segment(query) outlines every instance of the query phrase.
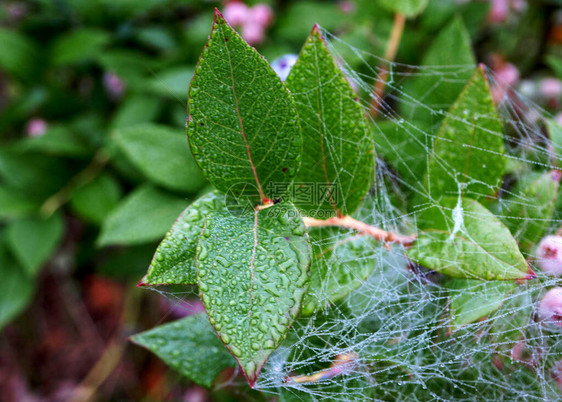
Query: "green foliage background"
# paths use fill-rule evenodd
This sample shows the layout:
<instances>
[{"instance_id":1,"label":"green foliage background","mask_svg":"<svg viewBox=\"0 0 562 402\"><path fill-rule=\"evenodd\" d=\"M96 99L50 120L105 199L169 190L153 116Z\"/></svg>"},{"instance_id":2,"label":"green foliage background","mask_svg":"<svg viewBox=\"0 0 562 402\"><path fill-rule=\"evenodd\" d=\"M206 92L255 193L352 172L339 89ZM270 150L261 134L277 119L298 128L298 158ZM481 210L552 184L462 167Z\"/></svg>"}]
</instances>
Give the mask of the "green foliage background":
<instances>
[{"instance_id":1,"label":"green foliage background","mask_svg":"<svg viewBox=\"0 0 562 402\"><path fill-rule=\"evenodd\" d=\"M51 279L69 282L73 292L84 293L86 277L101 277L131 288L146 271L157 245L184 207L210 189L191 156L185 134L188 85L208 35L213 7L223 7L222 2L197 0L69 0L63 1L33 0L21 2L7 1L0 3L0 205L0 278L0 327L22 334L34 321L24 312L36 310ZM488 23L488 2L429 1L424 11L411 5L416 2L406 1L408 20L396 61L416 65L435 65L471 63L472 59L458 43L470 41L479 61L486 61L492 52L500 53L528 77L562 74L562 45L550 36L556 22L551 16L558 6L555 2L534 2L515 20L498 26ZM337 1L265 1L274 8L275 18L258 50L270 61L286 53L297 53L315 22L351 45L382 57L393 22L394 2L386 0L356 0L350 10ZM126 326L142 329L152 327L161 315L152 311L146 318L129 318L117 332L123 340L128 333ZM357 55L342 47L343 56L354 70L371 75ZM26 134L33 119L43 119L47 124L46 132L38 138ZM157 303L157 298L147 295L130 297L136 304ZM117 387L115 396L145 393L138 384L135 391ZM108 89L108 82L117 77L124 88L117 94ZM468 32L448 34L462 20ZM172 377L168 391L176 393L179 379ZM452 104L452 99L429 99L435 104ZM420 88L405 88L414 97L420 97ZM34 343L32 334L23 343ZM30 376L32 384L42 378ZM556 112L557 105L547 107Z\"/></svg>"}]
</instances>

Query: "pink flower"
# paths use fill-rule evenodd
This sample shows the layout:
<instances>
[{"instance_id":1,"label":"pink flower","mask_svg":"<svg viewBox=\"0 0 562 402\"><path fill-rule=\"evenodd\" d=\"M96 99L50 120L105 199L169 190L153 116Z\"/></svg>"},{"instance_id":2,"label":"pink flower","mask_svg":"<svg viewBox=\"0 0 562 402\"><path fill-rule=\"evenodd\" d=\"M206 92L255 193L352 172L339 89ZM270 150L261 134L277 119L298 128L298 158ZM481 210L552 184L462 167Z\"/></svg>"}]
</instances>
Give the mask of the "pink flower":
<instances>
[{"instance_id":1,"label":"pink flower","mask_svg":"<svg viewBox=\"0 0 562 402\"><path fill-rule=\"evenodd\" d=\"M521 361L523 360L523 356L526 346L525 341L518 341L520 342L516 343L512 349L511 354L512 359L516 361Z\"/></svg>"},{"instance_id":2,"label":"pink flower","mask_svg":"<svg viewBox=\"0 0 562 402\"><path fill-rule=\"evenodd\" d=\"M491 57L491 65L495 75L495 84L492 89L492 95L496 104L500 103L504 97L508 94L508 89L518 83L520 76L519 70L512 64L506 61L503 56L494 53Z\"/></svg>"},{"instance_id":3,"label":"pink flower","mask_svg":"<svg viewBox=\"0 0 562 402\"><path fill-rule=\"evenodd\" d=\"M506 20L509 13L510 5L510 0L491 0L491 4L489 12L488 17L489 22L494 23L501 23Z\"/></svg>"},{"instance_id":4,"label":"pink flower","mask_svg":"<svg viewBox=\"0 0 562 402\"><path fill-rule=\"evenodd\" d=\"M105 72L103 78L103 83L106 90L110 98L114 100L118 100L123 94L125 90L125 84L119 76L111 72Z\"/></svg>"},{"instance_id":5,"label":"pink flower","mask_svg":"<svg viewBox=\"0 0 562 402\"><path fill-rule=\"evenodd\" d=\"M488 18L489 22L494 23L501 23L506 21L512 11L516 13L520 13L524 12L527 8L527 4L526 0L490 0L491 5L489 11Z\"/></svg>"},{"instance_id":6,"label":"pink flower","mask_svg":"<svg viewBox=\"0 0 562 402\"><path fill-rule=\"evenodd\" d=\"M345 13L350 13L354 12L356 8L355 4L351 1L340 1L338 5L339 5L340 10Z\"/></svg>"},{"instance_id":7,"label":"pink flower","mask_svg":"<svg viewBox=\"0 0 562 402\"><path fill-rule=\"evenodd\" d=\"M21 2L15 2L17 3L12 3L6 6L7 15L8 15L12 23L13 22L17 22L27 14L27 6Z\"/></svg>"},{"instance_id":8,"label":"pink flower","mask_svg":"<svg viewBox=\"0 0 562 402\"><path fill-rule=\"evenodd\" d=\"M562 236L553 235L547 236L542 239L538 246L537 253L537 263L544 272L557 276L562 275ZM552 179L559 179L559 172L554 171L557 176Z\"/></svg>"},{"instance_id":9,"label":"pink flower","mask_svg":"<svg viewBox=\"0 0 562 402\"><path fill-rule=\"evenodd\" d=\"M271 23L273 19L273 10L266 4L257 4L251 8L238 1L233 1L226 4L224 12L225 19L232 25L241 27L241 32L242 36L249 44L254 45L263 41L265 30Z\"/></svg>"},{"instance_id":10,"label":"pink flower","mask_svg":"<svg viewBox=\"0 0 562 402\"><path fill-rule=\"evenodd\" d=\"M545 78L540 82L539 89L540 94L544 97L548 99L554 99L559 98L562 94L562 83L559 79L553 78Z\"/></svg>"},{"instance_id":11,"label":"pink flower","mask_svg":"<svg viewBox=\"0 0 562 402\"><path fill-rule=\"evenodd\" d=\"M273 19L273 13L271 9L268 5L264 4L256 4L250 11L251 19L253 22L258 24L265 28L269 26Z\"/></svg>"},{"instance_id":12,"label":"pink flower","mask_svg":"<svg viewBox=\"0 0 562 402\"><path fill-rule=\"evenodd\" d=\"M252 45L260 43L263 39L264 35L264 28L260 25L254 22L244 24L242 31L242 36L248 44Z\"/></svg>"},{"instance_id":13,"label":"pink flower","mask_svg":"<svg viewBox=\"0 0 562 402\"><path fill-rule=\"evenodd\" d=\"M508 62L504 62L499 69L495 71L497 79L501 81L504 85L512 86L516 84L519 80L520 76L519 70L512 64Z\"/></svg>"},{"instance_id":14,"label":"pink flower","mask_svg":"<svg viewBox=\"0 0 562 402\"><path fill-rule=\"evenodd\" d=\"M557 326L562 328L562 287L557 287L549 290L543 297L540 303L538 311L541 320L548 324L553 324Z\"/></svg>"},{"instance_id":15,"label":"pink flower","mask_svg":"<svg viewBox=\"0 0 562 402\"><path fill-rule=\"evenodd\" d=\"M48 125L46 121L40 118L34 118L30 120L29 120L26 126L26 132L29 137L39 137L45 134L46 130L47 132Z\"/></svg>"},{"instance_id":16,"label":"pink flower","mask_svg":"<svg viewBox=\"0 0 562 402\"><path fill-rule=\"evenodd\" d=\"M243 3L236 1L234 1L227 4L224 9L224 17L231 25L236 26L242 25L246 23L250 18L250 9Z\"/></svg>"}]
</instances>

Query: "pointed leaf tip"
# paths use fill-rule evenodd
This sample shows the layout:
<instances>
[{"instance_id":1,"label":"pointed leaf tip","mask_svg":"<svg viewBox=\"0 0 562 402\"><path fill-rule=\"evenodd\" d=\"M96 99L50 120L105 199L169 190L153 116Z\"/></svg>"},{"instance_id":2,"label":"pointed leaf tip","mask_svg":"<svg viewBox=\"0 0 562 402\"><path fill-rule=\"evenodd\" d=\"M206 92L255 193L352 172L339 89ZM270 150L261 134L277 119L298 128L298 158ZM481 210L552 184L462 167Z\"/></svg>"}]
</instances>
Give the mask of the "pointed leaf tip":
<instances>
[{"instance_id":1,"label":"pointed leaf tip","mask_svg":"<svg viewBox=\"0 0 562 402\"><path fill-rule=\"evenodd\" d=\"M354 212L368 192L374 177L375 160L373 147L363 107L355 100L357 96L344 73L331 53L317 23L313 28L302 49L296 63L292 68L285 83L292 93L295 100L301 123L303 138L302 166L295 178L296 183L323 183L323 194L314 204L306 201L296 204L300 209L318 214L321 210L328 217L330 213L345 215ZM329 152L329 144L341 144L336 152ZM354 172L353 176L347 172Z\"/></svg>"},{"instance_id":2,"label":"pointed leaf tip","mask_svg":"<svg viewBox=\"0 0 562 402\"><path fill-rule=\"evenodd\" d=\"M304 225L293 205L281 202L265 210L234 216L230 213L221 211L209 215L197 247L197 281L201 298L210 321L222 342L236 359L250 386L255 383L264 364L272 352L280 345L297 315L308 284L308 267L311 256L310 240L305 236Z\"/></svg>"},{"instance_id":3,"label":"pointed leaf tip","mask_svg":"<svg viewBox=\"0 0 562 402\"><path fill-rule=\"evenodd\" d=\"M212 31L195 71L189 90L188 113L191 117L187 126L189 143L194 157L207 179L222 193L243 194L245 198L259 199L256 203L268 198L273 199L281 197L286 188L277 184L290 183L300 166L302 140L297 112L291 94L264 58L253 48L229 25L220 12L216 11ZM280 169L289 165L291 169Z\"/></svg>"}]
</instances>

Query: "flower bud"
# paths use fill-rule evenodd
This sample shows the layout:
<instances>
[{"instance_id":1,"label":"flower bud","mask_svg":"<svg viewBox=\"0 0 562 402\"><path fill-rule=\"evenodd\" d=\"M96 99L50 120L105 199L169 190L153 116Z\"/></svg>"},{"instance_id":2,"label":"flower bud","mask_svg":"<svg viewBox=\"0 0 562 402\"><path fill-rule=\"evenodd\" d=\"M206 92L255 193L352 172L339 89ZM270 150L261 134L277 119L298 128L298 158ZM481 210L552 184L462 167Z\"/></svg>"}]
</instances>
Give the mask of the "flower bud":
<instances>
[{"instance_id":1,"label":"flower bud","mask_svg":"<svg viewBox=\"0 0 562 402\"><path fill-rule=\"evenodd\" d=\"M253 45L260 43L263 39L264 35L264 28L260 25L252 21L253 22L246 23L243 27L242 32L242 36L248 44Z\"/></svg>"},{"instance_id":2,"label":"flower bud","mask_svg":"<svg viewBox=\"0 0 562 402\"><path fill-rule=\"evenodd\" d=\"M504 85L513 86L519 81L520 75L519 71L516 66L508 62L504 62L499 69L495 71L497 77Z\"/></svg>"},{"instance_id":3,"label":"flower bud","mask_svg":"<svg viewBox=\"0 0 562 402\"><path fill-rule=\"evenodd\" d=\"M259 24L263 29L269 26L273 19L273 13L271 9L268 5L264 4L256 4L250 11L251 18L252 22Z\"/></svg>"},{"instance_id":4,"label":"flower bud","mask_svg":"<svg viewBox=\"0 0 562 402\"><path fill-rule=\"evenodd\" d=\"M244 24L250 20L250 9L243 3L238 1L234 1L227 4L224 9L224 16L228 23L233 26L238 26Z\"/></svg>"},{"instance_id":5,"label":"flower bud","mask_svg":"<svg viewBox=\"0 0 562 402\"><path fill-rule=\"evenodd\" d=\"M489 12L488 17L489 22L494 23L500 23L504 22L507 18L510 10L509 0L491 0L491 4Z\"/></svg>"},{"instance_id":6,"label":"flower bud","mask_svg":"<svg viewBox=\"0 0 562 402\"><path fill-rule=\"evenodd\" d=\"M29 137L39 137L45 134L46 131L48 126L46 121L40 118L34 118L30 120L29 120L27 124L26 125L26 132Z\"/></svg>"},{"instance_id":7,"label":"flower bud","mask_svg":"<svg viewBox=\"0 0 562 402\"><path fill-rule=\"evenodd\" d=\"M541 320L548 324L552 324L562 328L562 287L556 287L549 290L543 297L540 303L539 308L539 316Z\"/></svg>"},{"instance_id":8,"label":"flower bud","mask_svg":"<svg viewBox=\"0 0 562 402\"><path fill-rule=\"evenodd\" d=\"M539 93L544 97L548 99L555 99L559 98L562 94L562 82L555 78L545 78L540 82L539 87Z\"/></svg>"},{"instance_id":9,"label":"flower bud","mask_svg":"<svg viewBox=\"0 0 562 402\"><path fill-rule=\"evenodd\" d=\"M537 262L540 268L545 272L557 276L562 275L562 236L552 235L543 238L539 244L537 250Z\"/></svg>"},{"instance_id":10,"label":"flower bud","mask_svg":"<svg viewBox=\"0 0 562 402\"><path fill-rule=\"evenodd\" d=\"M112 100L118 100L122 95L125 90L125 84L121 78L117 75L110 72L106 72L103 77L103 83L107 93Z\"/></svg>"}]
</instances>

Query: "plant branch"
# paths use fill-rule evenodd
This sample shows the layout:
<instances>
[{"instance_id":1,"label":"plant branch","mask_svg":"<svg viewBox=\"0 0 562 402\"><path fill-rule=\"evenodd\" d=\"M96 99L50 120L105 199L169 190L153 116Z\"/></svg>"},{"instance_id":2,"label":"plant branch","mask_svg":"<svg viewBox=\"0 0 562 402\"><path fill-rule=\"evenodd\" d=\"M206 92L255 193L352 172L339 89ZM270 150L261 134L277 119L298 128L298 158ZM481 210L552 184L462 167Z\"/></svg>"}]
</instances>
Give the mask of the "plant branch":
<instances>
[{"instance_id":1,"label":"plant branch","mask_svg":"<svg viewBox=\"0 0 562 402\"><path fill-rule=\"evenodd\" d=\"M135 289L128 289L125 293L123 310L121 316L120 322L121 324L117 334L109 342L104 352L83 380L73 390L68 400L70 402L81 402L93 400L98 389L114 371L123 357L126 346L126 340L123 332L126 327L136 320L138 313L139 302L138 300L139 294L135 292Z\"/></svg>"},{"instance_id":2,"label":"plant branch","mask_svg":"<svg viewBox=\"0 0 562 402\"><path fill-rule=\"evenodd\" d=\"M408 247L412 245L415 239L415 236L406 236L383 230L379 228L372 226L348 216L343 216L341 217L334 217L324 220L307 217L303 217L303 221L306 227L325 227L334 226L352 229L370 236L380 241L387 243L396 243Z\"/></svg>"},{"instance_id":3,"label":"plant branch","mask_svg":"<svg viewBox=\"0 0 562 402\"><path fill-rule=\"evenodd\" d=\"M338 375L343 374L346 370L351 368L355 362L358 356L353 352L346 353L337 355L329 368L324 370L319 371L311 375L288 376L285 380L285 382L306 383L311 383L332 378Z\"/></svg>"},{"instance_id":4,"label":"plant branch","mask_svg":"<svg viewBox=\"0 0 562 402\"><path fill-rule=\"evenodd\" d=\"M390 36L384 56L385 62L392 63L394 60L400 43L405 23L405 16L400 13L395 14L394 22ZM370 115L374 118L377 116L379 108L388 76L389 70L383 65L381 64L379 78L376 82L373 97L371 101Z\"/></svg>"},{"instance_id":5,"label":"plant branch","mask_svg":"<svg viewBox=\"0 0 562 402\"><path fill-rule=\"evenodd\" d=\"M49 197L43 204L40 209L41 213L46 216L50 216L52 214L69 200L74 190L78 187L88 183L95 178L107 163L109 161L109 157L105 151L101 148L94 156L91 162L80 172L76 175L62 188L56 193Z\"/></svg>"}]
</instances>

